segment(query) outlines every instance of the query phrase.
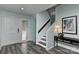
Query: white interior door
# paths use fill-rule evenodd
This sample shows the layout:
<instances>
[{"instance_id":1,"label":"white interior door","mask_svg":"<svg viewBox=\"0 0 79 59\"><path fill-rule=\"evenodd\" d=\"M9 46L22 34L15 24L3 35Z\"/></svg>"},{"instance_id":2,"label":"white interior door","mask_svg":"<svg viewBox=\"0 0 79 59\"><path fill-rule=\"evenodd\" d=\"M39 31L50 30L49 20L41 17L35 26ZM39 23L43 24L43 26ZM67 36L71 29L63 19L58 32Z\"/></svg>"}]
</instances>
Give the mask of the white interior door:
<instances>
[{"instance_id":1,"label":"white interior door","mask_svg":"<svg viewBox=\"0 0 79 59\"><path fill-rule=\"evenodd\" d=\"M27 37L28 30L28 22L27 21L23 21L22 24L22 41L27 41L27 40L28 35Z\"/></svg>"}]
</instances>

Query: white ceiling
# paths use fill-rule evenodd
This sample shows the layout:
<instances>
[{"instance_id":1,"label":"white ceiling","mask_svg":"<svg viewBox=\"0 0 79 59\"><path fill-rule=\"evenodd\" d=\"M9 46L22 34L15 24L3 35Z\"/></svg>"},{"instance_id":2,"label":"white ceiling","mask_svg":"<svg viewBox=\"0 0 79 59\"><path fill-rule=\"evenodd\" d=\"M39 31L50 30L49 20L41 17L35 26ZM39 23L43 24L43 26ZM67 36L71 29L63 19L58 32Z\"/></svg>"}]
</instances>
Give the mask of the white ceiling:
<instances>
[{"instance_id":1,"label":"white ceiling","mask_svg":"<svg viewBox=\"0 0 79 59\"><path fill-rule=\"evenodd\" d=\"M8 10L8 11L20 13L28 15L32 15L47 9L56 5L57 4L0 4L0 9ZM23 11L19 8L24 8L24 10Z\"/></svg>"}]
</instances>

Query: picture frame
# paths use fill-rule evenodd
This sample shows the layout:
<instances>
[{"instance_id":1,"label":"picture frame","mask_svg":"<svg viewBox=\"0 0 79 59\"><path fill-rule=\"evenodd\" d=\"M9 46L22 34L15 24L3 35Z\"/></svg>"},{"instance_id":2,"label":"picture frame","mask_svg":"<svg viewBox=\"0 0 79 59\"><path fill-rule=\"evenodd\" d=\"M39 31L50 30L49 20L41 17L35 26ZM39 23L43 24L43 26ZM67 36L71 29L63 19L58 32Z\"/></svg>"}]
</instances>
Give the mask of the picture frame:
<instances>
[{"instance_id":1,"label":"picture frame","mask_svg":"<svg viewBox=\"0 0 79 59\"><path fill-rule=\"evenodd\" d=\"M68 16L70 17L66 17L62 18L62 33L69 34L73 34L77 35L77 16Z\"/></svg>"}]
</instances>

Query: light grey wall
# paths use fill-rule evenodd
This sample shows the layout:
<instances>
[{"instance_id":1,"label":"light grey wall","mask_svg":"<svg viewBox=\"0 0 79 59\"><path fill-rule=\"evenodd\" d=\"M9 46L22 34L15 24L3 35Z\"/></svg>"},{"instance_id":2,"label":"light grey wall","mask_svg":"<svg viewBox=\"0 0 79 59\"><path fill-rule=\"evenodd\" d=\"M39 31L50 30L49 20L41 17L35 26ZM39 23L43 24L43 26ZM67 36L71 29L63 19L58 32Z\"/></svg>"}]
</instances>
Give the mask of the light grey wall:
<instances>
[{"instance_id":1,"label":"light grey wall","mask_svg":"<svg viewBox=\"0 0 79 59\"><path fill-rule=\"evenodd\" d=\"M21 25L20 27L21 23L21 20L18 16L17 14L5 11L1 11L3 12L2 15L2 35L1 44L2 46L5 45L16 43L21 41ZM17 31L18 27L20 30L20 32Z\"/></svg>"},{"instance_id":2,"label":"light grey wall","mask_svg":"<svg viewBox=\"0 0 79 59\"><path fill-rule=\"evenodd\" d=\"M1 16L2 12L0 12L0 42L1 44L2 32L2 19L1 21L2 18L2 14ZM0 47L1 49L1 45L0 43Z\"/></svg>"},{"instance_id":3,"label":"light grey wall","mask_svg":"<svg viewBox=\"0 0 79 59\"><path fill-rule=\"evenodd\" d=\"M36 33L35 28L36 30L35 24L36 26L35 18L31 16L27 16L20 14L15 13L3 10L4 11L0 10L0 33L1 31L0 36L0 42L1 46L2 46L15 43L21 42L22 38L21 39L22 33L22 21L24 20L28 21L28 31L29 29L28 34L28 41L35 41L35 35L36 37L35 33L36 35L35 31ZM20 30L20 32L17 31L18 27Z\"/></svg>"},{"instance_id":4,"label":"light grey wall","mask_svg":"<svg viewBox=\"0 0 79 59\"><path fill-rule=\"evenodd\" d=\"M58 22L62 23L62 18L65 17L77 15L77 32L78 34L77 35L69 34L65 34L66 37L79 38L79 5L75 4L77 5L69 4L71 5L67 5L63 4L65 5L61 5L57 7L56 8L56 21L60 21Z\"/></svg>"}]
</instances>

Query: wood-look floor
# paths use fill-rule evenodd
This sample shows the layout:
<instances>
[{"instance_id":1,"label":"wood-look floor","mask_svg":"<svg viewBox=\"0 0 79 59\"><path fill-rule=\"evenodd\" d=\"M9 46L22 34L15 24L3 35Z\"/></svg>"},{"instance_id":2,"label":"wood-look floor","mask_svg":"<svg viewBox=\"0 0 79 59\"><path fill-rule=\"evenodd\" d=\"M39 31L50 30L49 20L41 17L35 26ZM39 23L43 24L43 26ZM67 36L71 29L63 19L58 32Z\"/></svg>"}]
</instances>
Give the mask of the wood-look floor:
<instances>
[{"instance_id":1,"label":"wood-look floor","mask_svg":"<svg viewBox=\"0 0 79 59\"><path fill-rule=\"evenodd\" d=\"M19 43L6 46L2 47L1 51L0 49L0 54L77 54L79 53L65 48L61 47L52 48L51 50L47 51L43 48L39 46L34 44L34 42L27 42L25 43Z\"/></svg>"}]
</instances>

